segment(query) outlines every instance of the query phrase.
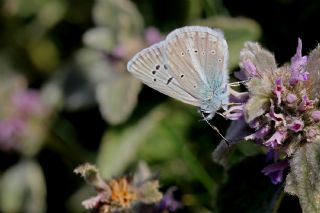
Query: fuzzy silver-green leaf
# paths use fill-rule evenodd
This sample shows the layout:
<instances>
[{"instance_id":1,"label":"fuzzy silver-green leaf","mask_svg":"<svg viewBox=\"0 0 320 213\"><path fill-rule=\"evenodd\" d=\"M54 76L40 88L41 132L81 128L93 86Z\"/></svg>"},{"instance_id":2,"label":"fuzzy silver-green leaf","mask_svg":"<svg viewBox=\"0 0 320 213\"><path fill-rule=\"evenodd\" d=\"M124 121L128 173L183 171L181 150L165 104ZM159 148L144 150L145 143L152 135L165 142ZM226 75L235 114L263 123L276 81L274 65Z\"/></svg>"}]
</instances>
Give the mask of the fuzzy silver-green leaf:
<instances>
[{"instance_id":1,"label":"fuzzy silver-green leaf","mask_svg":"<svg viewBox=\"0 0 320 213\"><path fill-rule=\"evenodd\" d=\"M301 207L304 213L315 213L320 212L320 178L319 174L320 168L320 140L318 140L304 145L297 150L293 157L290 161L290 172L287 177L286 182L285 191L290 194L298 196Z\"/></svg>"}]
</instances>

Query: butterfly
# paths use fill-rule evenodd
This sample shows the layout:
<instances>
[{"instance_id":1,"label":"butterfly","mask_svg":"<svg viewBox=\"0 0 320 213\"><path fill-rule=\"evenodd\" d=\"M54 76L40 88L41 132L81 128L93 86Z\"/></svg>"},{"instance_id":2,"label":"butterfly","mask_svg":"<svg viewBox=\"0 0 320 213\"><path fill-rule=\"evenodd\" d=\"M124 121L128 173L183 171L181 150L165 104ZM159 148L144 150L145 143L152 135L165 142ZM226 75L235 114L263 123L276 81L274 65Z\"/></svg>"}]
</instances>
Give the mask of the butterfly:
<instances>
[{"instance_id":1,"label":"butterfly","mask_svg":"<svg viewBox=\"0 0 320 213\"><path fill-rule=\"evenodd\" d=\"M139 52L128 62L127 67L128 71L145 84L154 89L164 94L188 104L199 107L204 118L210 120L220 108L226 109L229 102L228 79L227 63L228 61L228 45L221 30L202 26L186 26L175 30L168 34L164 41L155 44Z\"/></svg>"}]
</instances>

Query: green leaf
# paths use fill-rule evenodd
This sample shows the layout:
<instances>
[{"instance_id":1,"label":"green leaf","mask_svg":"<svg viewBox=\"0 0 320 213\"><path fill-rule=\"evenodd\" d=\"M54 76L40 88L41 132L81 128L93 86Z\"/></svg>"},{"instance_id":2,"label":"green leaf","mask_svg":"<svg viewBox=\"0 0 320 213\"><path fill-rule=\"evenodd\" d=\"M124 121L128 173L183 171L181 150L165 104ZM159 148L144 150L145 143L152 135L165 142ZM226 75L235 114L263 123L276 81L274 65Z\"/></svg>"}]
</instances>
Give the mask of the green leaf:
<instances>
[{"instance_id":1,"label":"green leaf","mask_svg":"<svg viewBox=\"0 0 320 213\"><path fill-rule=\"evenodd\" d=\"M83 39L85 45L93 49L101 50L109 52L111 52L114 47L115 47L116 43L116 39L111 30L107 28L103 27L95 27L97 28L93 28L85 32Z\"/></svg>"},{"instance_id":2,"label":"green leaf","mask_svg":"<svg viewBox=\"0 0 320 213\"><path fill-rule=\"evenodd\" d=\"M76 59L92 83L95 88L95 94L97 102L98 102L100 111L104 119L109 123L113 125L121 124L127 120L136 106L138 99L138 95L140 92L142 85L140 81L135 78L126 71L126 61L121 61L117 64L111 64L105 57L105 55L98 51L85 48L78 52Z\"/></svg>"},{"instance_id":3,"label":"green leaf","mask_svg":"<svg viewBox=\"0 0 320 213\"><path fill-rule=\"evenodd\" d=\"M38 213L45 212L46 208L46 191L45 180L42 171L40 167L36 162L29 160L23 160L5 172L2 177L0 181L0 208L2 212L25 212L27 213L40 212Z\"/></svg>"},{"instance_id":4,"label":"green leaf","mask_svg":"<svg viewBox=\"0 0 320 213\"><path fill-rule=\"evenodd\" d=\"M93 9L93 18L96 24L96 25L111 28L111 30L128 33L135 35L142 32L144 24L143 19L137 8L135 4L128 0L98 0Z\"/></svg>"},{"instance_id":5,"label":"green leaf","mask_svg":"<svg viewBox=\"0 0 320 213\"><path fill-rule=\"evenodd\" d=\"M256 40L260 37L261 33L261 29L257 22L251 19L240 17L235 18L220 16L215 16L202 20L198 20L192 24L203 25L211 27L219 28L223 30L228 44L229 50L229 66L231 69L237 66L239 62L239 53L243 46L246 41L251 40Z\"/></svg>"},{"instance_id":6,"label":"green leaf","mask_svg":"<svg viewBox=\"0 0 320 213\"><path fill-rule=\"evenodd\" d=\"M122 123L128 119L136 105L138 100L138 95L142 87L141 82L134 78L130 75L126 73L120 76L115 77L113 80L103 83L98 84L96 88L96 96L99 106L101 112L103 116L109 123L114 125Z\"/></svg>"},{"instance_id":7,"label":"green leaf","mask_svg":"<svg viewBox=\"0 0 320 213\"><path fill-rule=\"evenodd\" d=\"M3 3L5 10L3 10L11 15L16 15L20 17L28 17L33 15L43 7L47 2L42 0L32 0L28 1L20 0L5 0Z\"/></svg>"},{"instance_id":8,"label":"green leaf","mask_svg":"<svg viewBox=\"0 0 320 213\"><path fill-rule=\"evenodd\" d=\"M250 122L257 117L265 113L267 108L270 101L270 97L272 97L272 85L273 85L269 78L265 75L261 78L263 79L257 78L252 78L247 84L248 89L251 94L251 98L250 98L245 106L244 115L245 113L245 118L248 123Z\"/></svg>"},{"instance_id":9,"label":"green leaf","mask_svg":"<svg viewBox=\"0 0 320 213\"><path fill-rule=\"evenodd\" d=\"M313 213L320 212L320 155L320 139L311 143L307 143L298 149L290 161L290 172L287 176L285 190L287 193L298 196L300 204L304 213Z\"/></svg>"},{"instance_id":10,"label":"green leaf","mask_svg":"<svg viewBox=\"0 0 320 213\"><path fill-rule=\"evenodd\" d=\"M120 130L113 129L108 131L104 136L102 140L102 144L99 150L97 161L97 165L101 173L102 177L108 179L115 176L120 175L135 158L139 148L141 146L146 142L146 140L159 125L159 123L168 113L168 108L164 106L161 106L156 108L143 118L137 122L131 125L124 129Z\"/></svg>"}]
</instances>

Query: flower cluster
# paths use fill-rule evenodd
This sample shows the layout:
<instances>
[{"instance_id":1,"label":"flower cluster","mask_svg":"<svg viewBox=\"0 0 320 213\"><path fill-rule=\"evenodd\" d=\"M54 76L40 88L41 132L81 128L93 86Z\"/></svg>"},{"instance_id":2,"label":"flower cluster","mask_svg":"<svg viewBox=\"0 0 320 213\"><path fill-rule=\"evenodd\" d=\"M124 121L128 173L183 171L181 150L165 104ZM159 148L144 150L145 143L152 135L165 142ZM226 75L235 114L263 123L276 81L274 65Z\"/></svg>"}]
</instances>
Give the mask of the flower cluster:
<instances>
[{"instance_id":1,"label":"flower cluster","mask_svg":"<svg viewBox=\"0 0 320 213\"><path fill-rule=\"evenodd\" d=\"M120 211L131 210L134 212L142 212L141 209L144 209L143 212L153 212L161 213L169 209L171 211L175 211L181 207L180 203L174 200L173 195L175 188L171 188L163 197L159 189L159 184L157 180L153 180L149 178L141 181L137 174L136 177L131 178L129 177L125 177L115 178L109 181L104 181L101 177L97 168L90 164L86 163L76 168L74 172L84 177L88 184L92 185L97 190L97 195L82 202L82 205L87 209L97 210L98 212L105 213L122 212Z\"/></svg>"},{"instance_id":2,"label":"flower cluster","mask_svg":"<svg viewBox=\"0 0 320 213\"><path fill-rule=\"evenodd\" d=\"M38 90L27 89L25 79L15 75L7 76L1 84L0 95L2 101L2 105L0 108L0 148L3 150L10 150L14 149L24 152L34 153L37 146L34 146L42 141L44 134L44 126L41 122L49 116L49 109L42 99ZM31 142L30 147L27 143Z\"/></svg>"},{"instance_id":3,"label":"flower cluster","mask_svg":"<svg viewBox=\"0 0 320 213\"><path fill-rule=\"evenodd\" d=\"M291 62L280 67L277 67L276 62L272 54L255 43L247 42L240 54L241 60L240 64L241 70L235 75L242 80L247 80L246 85L249 91L245 93L234 93L234 98L238 104L230 108L225 114L227 118L234 120L242 120L250 126L255 132L245 137L245 140L252 140L268 148L274 156L273 160L275 164L265 168L263 172L272 178L273 183L277 183L282 181L282 171L288 166L287 159L301 146L306 143L312 143L320 134L319 130L320 112L318 96L319 86L318 87L319 72L320 48L318 47L308 56L302 56L302 43L299 38L296 54L292 57ZM275 172L279 175L275 176Z\"/></svg>"}]
</instances>

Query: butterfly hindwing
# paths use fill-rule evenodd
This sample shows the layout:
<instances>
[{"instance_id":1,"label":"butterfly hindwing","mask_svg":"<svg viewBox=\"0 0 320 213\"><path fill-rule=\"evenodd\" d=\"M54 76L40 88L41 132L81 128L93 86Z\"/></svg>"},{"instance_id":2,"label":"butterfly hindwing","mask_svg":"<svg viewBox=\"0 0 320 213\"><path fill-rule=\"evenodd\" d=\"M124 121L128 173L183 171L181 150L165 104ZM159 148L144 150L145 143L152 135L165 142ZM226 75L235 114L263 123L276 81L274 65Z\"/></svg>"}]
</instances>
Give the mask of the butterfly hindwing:
<instances>
[{"instance_id":1,"label":"butterfly hindwing","mask_svg":"<svg viewBox=\"0 0 320 213\"><path fill-rule=\"evenodd\" d=\"M185 27L175 30L168 35L166 39L167 51L167 60L173 74L179 83L189 92L200 99L206 98L208 92L212 92L216 89L226 84L228 79L227 65L228 57L228 48L222 32L219 30L198 26L192 26L190 27Z\"/></svg>"}]
</instances>

